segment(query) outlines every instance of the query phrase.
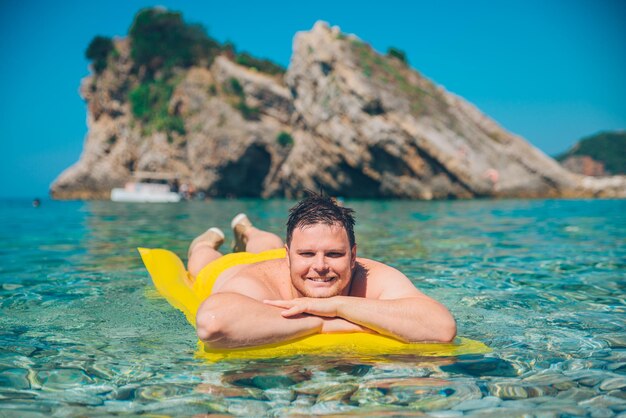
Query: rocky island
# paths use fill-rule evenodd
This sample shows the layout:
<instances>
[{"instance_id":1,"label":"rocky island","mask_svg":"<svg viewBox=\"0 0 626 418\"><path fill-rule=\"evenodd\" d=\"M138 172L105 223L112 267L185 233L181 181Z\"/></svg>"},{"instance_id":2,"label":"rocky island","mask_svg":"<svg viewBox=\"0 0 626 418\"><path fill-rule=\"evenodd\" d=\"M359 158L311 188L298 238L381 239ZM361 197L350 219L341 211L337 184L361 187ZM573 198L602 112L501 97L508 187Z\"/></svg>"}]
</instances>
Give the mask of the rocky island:
<instances>
[{"instance_id":1,"label":"rocky island","mask_svg":"<svg viewBox=\"0 0 626 418\"><path fill-rule=\"evenodd\" d=\"M181 20L179 15L159 8L139 11L127 38L92 43L94 57L92 72L81 84L81 94L88 104L88 133L80 160L62 173L51 186L51 195L58 199L108 199L112 188L122 186L136 172L166 171L175 173L206 196L298 197L307 189L323 189L330 194L345 197L431 199L490 197L626 197L626 176L596 178L571 173L519 136L509 133L467 101L445 90L409 67L401 53L380 54L364 42L322 22L294 37L292 59L286 70L205 38L196 48L194 58L171 60L166 48L146 56L140 55L144 35L163 19Z\"/></svg>"}]
</instances>

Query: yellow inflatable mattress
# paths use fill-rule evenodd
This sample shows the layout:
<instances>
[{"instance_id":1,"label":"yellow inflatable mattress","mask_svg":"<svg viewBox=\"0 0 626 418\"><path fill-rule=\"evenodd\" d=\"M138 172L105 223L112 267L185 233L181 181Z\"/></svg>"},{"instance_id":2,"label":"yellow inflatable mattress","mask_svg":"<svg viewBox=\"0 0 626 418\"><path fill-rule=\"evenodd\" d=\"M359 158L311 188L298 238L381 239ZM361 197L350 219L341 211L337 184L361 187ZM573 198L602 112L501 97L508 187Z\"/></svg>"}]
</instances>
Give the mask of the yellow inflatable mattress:
<instances>
[{"instance_id":1,"label":"yellow inflatable mattress","mask_svg":"<svg viewBox=\"0 0 626 418\"><path fill-rule=\"evenodd\" d=\"M214 349L207 347L199 340L198 345L198 356L213 361L225 359L258 359L301 355L361 357L383 357L389 355L411 355L427 357L438 357L485 353L491 350L479 341L458 337L451 343L404 343L389 337L366 333L350 333L348 334L318 334L282 343L237 349ZM140 254L157 290L172 306L182 311L191 325L195 327L196 313L202 301L210 295L213 284L220 272L231 266L243 263L251 263L285 256L285 249L267 251L261 254L241 253L229 254L211 263L202 270L195 279L190 276L180 258L170 250L139 248Z\"/></svg>"}]
</instances>

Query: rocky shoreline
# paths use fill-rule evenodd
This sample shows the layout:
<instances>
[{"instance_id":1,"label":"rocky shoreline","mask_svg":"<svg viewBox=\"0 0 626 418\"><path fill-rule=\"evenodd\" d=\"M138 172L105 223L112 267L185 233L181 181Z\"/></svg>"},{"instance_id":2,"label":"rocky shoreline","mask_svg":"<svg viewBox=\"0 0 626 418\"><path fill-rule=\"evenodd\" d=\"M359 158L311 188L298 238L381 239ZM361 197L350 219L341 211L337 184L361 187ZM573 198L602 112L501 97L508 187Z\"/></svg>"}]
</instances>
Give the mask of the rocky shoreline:
<instances>
[{"instance_id":1,"label":"rocky shoreline","mask_svg":"<svg viewBox=\"0 0 626 418\"><path fill-rule=\"evenodd\" d=\"M177 82L167 105L167 112L184 120L184 131L148 132L133 113L127 92L140 81L131 70L133 65L128 38L115 40L116 55L105 70L82 80L81 94L88 104L88 133L80 160L61 174L51 186L50 194L57 199L109 199L111 189L131 180L134 171L172 171L208 197L298 197L307 189L323 189L333 195L358 198L440 199L490 197L626 197L626 176L594 178L571 173L520 137L506 131L467 101L442 89L397 58L381 55L355 36L342 34L339 29L319 21L311 31L298 33L294 39L293 54L286 74L269 75L235 63L225 55L218 56L209 67L196 66L175 71Z\"/></svg>"}]
</instances>

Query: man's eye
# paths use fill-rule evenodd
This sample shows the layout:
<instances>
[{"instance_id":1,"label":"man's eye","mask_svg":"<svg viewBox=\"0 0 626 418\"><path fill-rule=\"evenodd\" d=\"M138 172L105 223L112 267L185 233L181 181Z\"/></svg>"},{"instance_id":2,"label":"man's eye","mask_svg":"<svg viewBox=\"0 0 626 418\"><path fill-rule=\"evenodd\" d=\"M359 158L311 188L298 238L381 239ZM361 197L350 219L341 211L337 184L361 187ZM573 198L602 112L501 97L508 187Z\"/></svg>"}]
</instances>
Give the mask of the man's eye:
<instances>
[{"instance_id":1,"label":"man's eye","mask_svg":"<svg viewBox=\"0 0 626 418\"><path fill-rule=\"evenodd\" d=\"M343 256L344 254L340 252L330 252L332 253L328 253L327 256L333 258L339 258Z\"/></svg>"},{"instance_id":2,"label":"man's eye","mask_svg":"<svg viewBox=\"0 0 626 418\"><path fill-rule=\"evenodd\" d=\"M314 253L312 252L301 252L300 255L304 257L310 257L314 256Z\"/></svg>"}]
</instances>

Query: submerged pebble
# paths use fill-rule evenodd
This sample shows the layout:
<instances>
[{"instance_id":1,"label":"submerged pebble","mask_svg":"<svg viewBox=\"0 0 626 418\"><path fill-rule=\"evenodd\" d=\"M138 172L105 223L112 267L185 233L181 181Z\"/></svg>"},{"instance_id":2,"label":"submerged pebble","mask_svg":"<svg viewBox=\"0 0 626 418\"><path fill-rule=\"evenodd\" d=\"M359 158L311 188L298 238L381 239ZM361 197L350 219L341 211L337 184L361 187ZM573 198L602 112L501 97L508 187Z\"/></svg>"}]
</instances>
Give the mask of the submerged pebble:
<instances>
[{"instance_id":1,"label":"submerged pebble","mask_svg":"<svg viewBox=\"0 0 626 418\"><path fill-rule=\"evenodd\" d=\"M594 359L575 359L565 362L564 363L564 368L565 372L570 371L586 370L595 369L600 370L604 368L607 364L607 362L602 360Z\"/></svg>"},{"instance_id":2,"label":"submerged pebble","mask_svg":"<svg viewBox=\"0 0 626 418\"><path fill-rule=\"evenodd\" d=\"M506 383L502 382L498 383L488 384L489 391L492 395L500 398L504 400L510 400L525 399L530 397L528 392L526 388L518 383Z\"/></svg>"},{"instance_id":3,"label":"submerged pebble","mask_svg":"<svg viewBox=\"0 0 626 418\"><path fill-rule=\"evenodd\" d=\"M338 401L330 401L313 404L309 409L307 415L326 415L342 413L349 413L349 411L355 410L355 407Z\"/></svg>"},{"instance_id":4,"label":"submerged pebble","mask_svg":"<svg viewBox=\"0 0 626 418\"><path fill-rule=\"evenodd\" d=\"M350 383L340 384L341 385L330 386L320 392L317 398L317 402L338 401L350 398L350 397L359 387L359 385Z\"/></svg>"},{"instance_id":5,"label":"submerged pebble","mask_svg":"<svg viewBox=\"0 0 626 418\"><path fill-rule=\"evenodd\" d=\"M564 391L559 392L556 397L558 399L562 399L576 402L577 403L584 400L590 399L599 394L594 390L586 388L571 388Z\"/></svg>"},{"instance_id":6,"label":"submerged pebble","mask_svg":"<svg viewBox=\"0 0 626 418\"><path fill-rule=\"evenodd\" d=\"M0 390L0 400L8 400L27 399L31 399L36 398L38 393L36 391L28 390L8 389L4 391Z\"/></svg>"},{"instance_id":7,"label":"submerged pebble","mask_svg":"<svg viewBox=\"0 0 626 418\"><path fill-rule=\"evenodd\" d=\"M153 413L154 415L167 416L180 415L189 416L206 413L208 408L210 407L203 399L196 396L188 396L186 397L176 397L163 400L158 402L142 403L135 402L135 406L134 411L137 413Z\"/></svg>"},{"instance_id":8,"label":"submerged pebble","mask_svg":"<svg viewBox=\"0 0 626 418\"><path fill-rule=\"evenodd\" d=\"M98 396L87 393L80 389L75 390L70 390L50 392L42 392L38 395L40 399L49 399L55 401L62 401L71 404L75 404L89 406L98 406L104 404L104 399Z\"/></svg>"},{"instance_id":9,"label":"submerged pebble","mask_svg":"<svg viewBox=\"0 0 626 418\"><path fill-rule=\"evenodd\" d=\"M623 333L619 333L617 334L606 334L599 337L601 339L605 340L611 348L626 348L626 335Z\"/></svg>"},{"instance_id":10,"label":"submerged pebble","mask_svg":"<svg viewBox=\"0 0 626 418\"><path fill-rule=\"evenodd\" d=\"M293 386L293 389L298 393L303 394L316 395L330 386L337 386L343 383L339 381L333 380L321 381L317 380L315 381L312 380L299 383Z\"/></svg>"},{"instance_id":11,"label":"submerged pebble","mask_svg":"<svg viewBox=\"0 0 626 418\"><path fill-rule=\"evenodd\" d=\"M441 366L441 370L451 373L458 374L463 374L477 377L484 376L512 377L517 376L517 372L513 365L507 361L496 357L472 356L466 356L460 358L452 364Z\"/></svg>"},{"instance_id":12,"label":"submerged pebble","mask_svg":"<svg viewBox=\"0 0 626 418\"><path fill-rule=\"evenodd\" d=\"M521 410L515 409L511 409L500 407L494 407L480 410L469 411L463 415L465 416L483 418L525 418L529 415L522 409Z\"/></svg>"},{"instance_id":13,"label":"submerged pebble","mask_svg":"<svg viewBox=\"0 0 626 418\"><path fill-rule=\"evenodd\" d=\"M606 357L607 360L613 362L626 362L626 350L612 350L609 356Z\"/></svg>"},{"instance_id":14,"label":"submerged pebble","mask_svg":"<svg viewBox=\"0 0 626 418\"><path fill-rule=\"evenodd\" d=\"M459 383L451 382L450 385L436 392L431 390L424 393L420 393L418 397L409 404L409 407L422 411L427 411L449 409L460 404L465 401L474 400L479 400L483 397L480 389L472 383L466 382Z\"/></svg>"},{"instance_id":15,"label":"submerged pebble","mask_svg":"<svg viewBox=\"0 0 626 418\"><path fill-rule=\"evenodd\" d=\"M252 378L251 382L253 386L263 390L277 388L284 388L293 386L296 382L288 376L276 375L271 375L267 376L257 376Z\"/></svg>"},{"instance_id":16,"label":"submerged pebble","mask_svg":"<svg viewBox=\"0 0 626 418\"><path fill-rule=\"evenodd\" d=\"M264 391L253 387L237 387L220 385L216 384L202 383L203 384L196 385L194 389L197 392L207 394L217 398L228 398L232 397L256 399L264 399Z\"/></svg>"},{"instance_id":17,"label":"submerged pebble","mask_svg":"<svg viewBox=\"0 0 626 418\"><path fill-rule=\"evenodd\" d=\"M379 404L384 403L385 398L385 394L380 390L376 388L368 387L362 387L357 390L351 395L350 400L352 403L356 403L360 405L364 405Z\"/></svg>"},{"instance_id":18,"label":"submerged pebble","mask_svg":"<svg viewBox=\"0 0 626 418\"><path fill-rule=\"evenodd\" d=\"M37 372L37 378L45 387L62 389L71 387L84 385L92 383L94 381L83 370L72 368L64 368L60 369Z\"/></svg>"},{"instance_id":19,"label":"submerged pebble","mask_svg":"<svg viewBox=\"0 0 626 418\"><path fill-rule=\"evenodd\" d=\"M272 388L264 391L264 396L270 401L275 404L281 403L283 404L287 404L293 401L296 397L295 391L289 388Z\"/></svg>"},{"instance_id":20,"label":"submerged pebble","mask_svg":"<svg viewBox=\"0 0 626 418\"><path fill-rule=\"evenodd\" d=\"M373 380L367 381L365 384L366 387L375 387L381 389L388 389L406 387L418 387L422 388L429 387L441 388L449 385L451 381L447 379L436 378L432 377L424 377L426 378L418 377L409 378L403 377L405 378L393 378Z\"/></svg>"},{"instance_id":21,"label":"submerged pebble","mask_svg":"<svg viewBox=\"0 0 626 418\"><path fill-rule=\"evenodd\" d=\"M503 400L499 407L505 408L512 409L527 409L529 408L536 409L538 404L534 401L536 400L532 398L530 399L504 400Z\"/></svg>"},{"instance_id":22,"label":"submerged pebble","mask_svg":"<svg viewBox=\"0 0 626 418\"><path fill-rule=\"evenodd\" d=\"M626 388L626 377L617 377L613 378L607 379L601 383L599 388L604 391L609 391L617 389L621 389Z\"/></svg>"},{"instance_id":23,"label":"submerged pebble","mask_svg":"<svg viewBox=\"0 0 626 418\"><path fill-rule=\"evenodd\" d=\"M626 390L622 389L616 389L618 390L613 390L607 393L608 396L610 396L622 399L626 399Z\"/></svg>"},{"instance_id":24,"label":"submerged pebble","mask_svg":"<svg viewBox=\"0 0 626 418\"><path fill-rule=\"evenodd\" d=\"M21 418L30 416L35 417L44 417L48 416L60 406L60 403L48 400L43 400L39 401L35 400L10 400L2 402L1 409L3 415L9 417L17 417Z\"/></svg>"},{"instance_id":25,"label":"submerged pebble","mask_svg":"<svg viewBox=\"0 0 626 418\"><path fill-rule=\"evenodd\" d=\"M611 409L603 407L595 407L590 412L589 410L590 414L589 416L593 418L611 418L615 416L615 414Z\"/></svg>"},{"instance_id":26,"label":"submerged pebble","mask_svg":"<svg viewBox=\"0 0 626 418\"><path fill-rule=\"evenodd\" d=\"M585 407L600 408L610 408L614 406L626 405L626 400L606 395L601 395L590 399L579 402L578 404Z\"/></svg>"},{"instance_id":27,"label":"submerged pebble","mask_svg":"<svg viewBox=\"0 0 626 418\"><path fill-rule=\"evenodd\" d=\"M460 402L458 399L438 396L427 396L413 402L409 404L410 408L420 411L425 411L442 410L449 409Z\"/></svg>"},{"instance_id":28,"label":"submerged pebble","mask_svg":"<svg viewBox=\"0 0 626 418\"><path fill-rule=\"evenodd\" d=\"M124 401L133 399L135 396L135 392L138 387L137 383L130 385L126 385L119 387L115 389L110 393L109 398L115 400Z\"/></svg>"},{"instance_id":29,"label":"submerged pebble","mask_svg":"<svg viewBox=\"0 0 626 418\"><path fill-rule=\"evenodd\" d=\"M230 414L244 416L255 416L259 417L262 416L266 416L268 411L270 407L266 402L255 400L249 400L231 399L228 403L228 408L227 412Z\"/></svg>"},{"instance_id":30,"label":"submerged pebble","mask_svg":"<svg viewBox=\"0 0 626 418\"><path fill-rule=\"evenodd\" d=\"M575 386L577 386L576 382L570 377L556 371L548 370L523 378L522 381L524 385L532 385L538 387L543 387L550 386L558 390L565 390Z\"/></svg>"},{"instance_id":31,"label":"submerged pebble","mask_svg":"<svg viewBox=\"0 0 626 418\"><path fill-rule=\"evenodd\" d=\"M0 388L25 389L29 389L31 386L30 382L28 378L28 370L19 368L11 368L0 371Z\"/></svg>"},{"instance_id":32,"label":"submerged pebble","mask_svg":"<svg viewBox=\"0 0 626 418\"><path fill-rule=\"evenodd\" d=\"M606 373L600 370L578 370L580 371L566 372L564 374L581 385L589 387L593 387L599 384L605 377Z\"/></svg>"},{"instance_id":33,"label":"submerged pebble","mask_svg":"<svg viewBox=\"0 0 626 418\"><path fill-rule=\"evenodd\" d=\"M440 411L430 411L428 412L428 416L438 418L451 418L463 416L465 414L461 411L453 410L444 410Z\"/></svg>"},{"instance_id":34,"label":"submerged pebble","mask_svg":"<svg viewBox=\"0 0 626 418\"><path fill-rule=\"evenodd\" d=\"M177 385L169 383L165 383L161 384L157 384L144 386L140 387L135 390L135 399L140 400L161 400L169 398L185 393L189 393L191 391L188 388L180 387Z\"/></svg>"},{"instance_id":35,"label":"submerged pebble","mask_svg":"<svg viewBox=\"0 0 626 418\"><path fill-rule=\"evenodd\" d=\"M316 400L316 397L310 395L302 394L298 394L296 398L292 403L293 406L299 407L303 407L310 406L314 404Z\"/></svg>"},{"instance_id":36,"label":"submerged pebble","mask_svg":"<svg viewBox=\"0 0 626 418\"><path fill-rule=\"evenodd\" d=\"M456 410L467 411L479 409L483 409L496 407L502 403L502 401L500 398L493 396L487 396L480 399L473 399L464 401L454 406L453 409Z\"/></svg>"},{"instance_id":37,"label":"submerged pebble","mask_svg":"<svg viewBox=\"0 0 626 418\"><path fill-rule=\"evenodd\" d=\"M608 364L607 369L615 373L617 373L626 374L626 362L615 362L617 363Z\"/></svg>"}]
</instances>

